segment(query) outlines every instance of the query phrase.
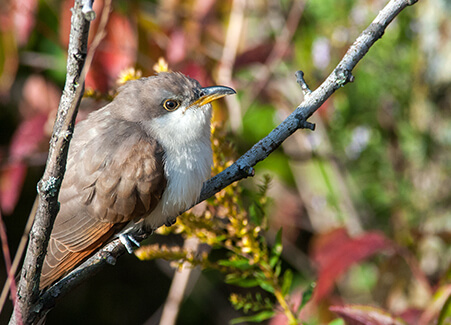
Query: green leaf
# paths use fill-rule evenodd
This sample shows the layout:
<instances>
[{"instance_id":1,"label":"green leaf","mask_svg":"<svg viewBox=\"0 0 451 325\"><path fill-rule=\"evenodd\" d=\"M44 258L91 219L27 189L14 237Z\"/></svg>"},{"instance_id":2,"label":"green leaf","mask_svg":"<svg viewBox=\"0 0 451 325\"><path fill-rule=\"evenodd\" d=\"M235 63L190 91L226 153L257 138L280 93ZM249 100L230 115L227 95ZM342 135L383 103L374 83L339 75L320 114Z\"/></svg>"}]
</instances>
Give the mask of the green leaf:
<instances>
[{"instance_id":1,"label":"green leaf","mask_svg":"<svg viewBox=\"0 0 451 325\"><path fill-rule=\"evenodd\" d=\"M229 323L233 324L237 324L245 322L261 322L268 319L272 318L275 314L275 311L269 310L267 311L263 311L254 315L237 318L234 319Z\"/></svg>"},{"instance_id":2,"label":"green leaf","mask_svg":"<svg viewBox=\"0 0 451 325\"><path fill-rule=\"evenodd\" d=\"M249 260L245 259L240 259L238 260L219 260L218 263L219 265L229 267L233 267L242 270L247 270L253 267L249 264Z\"/></svg>"},{"instance_id":3,"label":"green leaf","mask_svg":"<svg viewBox=\"0 0 451 325\"><path fill-rule=\"evenodd\" d=\"M302 295L302 300L300 305L298 309L298 312L302 310L302 309L311 299L313 295L314 288L316 287L316 283L314 282L313 282L309 284L309 285L305 290Z\"/></svg>"},{"instance_id":4,"label":"green leaf","mask_svg":"<svg viewBox=\"0 0 451 325\"><path fill-rule=\"evenodd\" d=\"M293 274L291 270L289 270L289 269L285 271L283 278L282 288L281 289L283 296L285 296L288 294L291 287L293 278Z\"/></svg>"},{"instance_id":5,"label":"green leaf","mask_svg":"<svg viewBox=\"0 0 451 325\"><path fill-rule=\"evenodd\" d=\"M437 325L443 325L448 324L450 323L446 323L451 319L451 293L446 300L440 312L438 320Z\"/></svg>"},{"instance_id":6,"label":"green leaf","mask_svg":"<svg viewBox=\"0 0 451 325\"><path fill-rule=\"evenodd\" d=\"M276 265L278 261L283 249L282 242L282 228L280 228L276 236L274 245L271 252L271 257L269 262L272 269Z\"/></svg>"},{"instance_id":7,"label":"green leaf","mask_svg":"<svg viewBox=\"0 0 451 325\"><path fill-rule=\"evenodd\" d=\"M275 289L272 283L266 280L257 279L258 283L259 286L266 291L270 292L270 293L274 294Z\"/></svg>"},{"instance_id":8,"label":"green leaf","mask_svg":"<svg viewBox=\"0 0 451 325\"><path fill-rule=\"evenodd\" d=\"M276 264L275 268L274 273L276 277L280 277L279 276L281 272L282 267L281 266L281 261L280 261Z\"/></svg>"},{"instance_id":9,"label":"green leaf","mask_svg":"<svg viewBox=\"0 0 451 325\"><path fill-rule=\"evenodd\" d=\"M328 323L328 325L345 325L345 324L344 320L340 318L341 319L336 319Z\"/></svg>"},{"instance_id":10,"label":"green leaf","mask_svg":"<svg viewBox=\"0 0 451 325\"><path fill-rule=\"evenodd\" d=\"M240 286L246 288L250 287L254 287L260 285L259 281L256 279L242 278L237 276L233 274L229 274L228 276L227 274L225 281L226 283L235 285Z\"/></svg>"},{"instance_id":11,"label":"green leaf","mask_svg":"<svg viewBox=\"0 0 451 325\"><path fill-rule=\"evenodd\" d=\"M252 302L246 302L243 307L243 311L246 315L248 311L253 308L253 306Z\"/></svg>"},{"instance_id":12,"label":"green leaf","mask_svg":"<svg viewBox=\"0 0 451 325\"><path fill-rule=\"evenodd\" d=\"M264 212L261 206L256 202L252 202L248 209L249 217L252 222L253 223L257 225L261 226L265 216Z\"/></svg>"}]
</instances>

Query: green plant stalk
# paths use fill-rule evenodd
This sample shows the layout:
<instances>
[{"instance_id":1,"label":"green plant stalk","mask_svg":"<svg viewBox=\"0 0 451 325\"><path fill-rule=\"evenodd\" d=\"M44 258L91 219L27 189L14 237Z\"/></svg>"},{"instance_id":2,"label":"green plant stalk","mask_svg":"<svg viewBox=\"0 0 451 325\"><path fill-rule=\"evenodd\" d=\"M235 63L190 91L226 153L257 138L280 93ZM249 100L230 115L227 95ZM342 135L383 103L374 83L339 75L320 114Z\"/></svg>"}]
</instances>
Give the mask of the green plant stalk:
<instances>
[{"instance_id":1,"label":"green plant stalk","mask_svg":"<svg viewBox=\"0 0 451 325\"><path fill-rule=\"evenodd\" d=\"M289 325L297 325L298 323L297 319L290 308L286 300L278 283L278 277L274 274L272 269L271 268L267 268L264 264L260 264L261 268L264 273L266 277L272 279L274 291L274 295L282 308L286 317L287 317Z\"/></svg>"},{"instance_id":2,"label":"green plant stalk","mask_svg":"<svg viewBox=\"0 0 451 325\"><path fill-rule=\"evenodd\" d=\"M277 288L275 288L274 294L278 302L281 306L284 312L284 313L288 320L288 324L293 325L294 325L298 324L297 320L293 313L289 307L281 291Z\"/></svg>"}]
</instances>

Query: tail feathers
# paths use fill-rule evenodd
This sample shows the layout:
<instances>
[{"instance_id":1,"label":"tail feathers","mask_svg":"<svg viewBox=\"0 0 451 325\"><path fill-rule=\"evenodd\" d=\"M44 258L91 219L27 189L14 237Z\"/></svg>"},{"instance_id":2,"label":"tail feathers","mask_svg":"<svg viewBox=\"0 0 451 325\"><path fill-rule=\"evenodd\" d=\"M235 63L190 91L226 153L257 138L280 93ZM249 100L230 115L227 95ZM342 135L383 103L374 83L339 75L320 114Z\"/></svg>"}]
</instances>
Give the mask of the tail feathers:
<instances>
[{"instance_id":1,"label":"tail feathers","mask_svg":"<svg viewBox=\"0 0 451 325\"><path fill-rule=\"evenodd\" d=\"M92 254L99 248L108 241L114 232L114 227L100 238L85 249L78 251L72 251L55 239L51 238L48 246L48 250L44 262L40 280L40 290L43 290L61 278L67 273L75 268L79 264Z\"/></svg>"}]
</instances>

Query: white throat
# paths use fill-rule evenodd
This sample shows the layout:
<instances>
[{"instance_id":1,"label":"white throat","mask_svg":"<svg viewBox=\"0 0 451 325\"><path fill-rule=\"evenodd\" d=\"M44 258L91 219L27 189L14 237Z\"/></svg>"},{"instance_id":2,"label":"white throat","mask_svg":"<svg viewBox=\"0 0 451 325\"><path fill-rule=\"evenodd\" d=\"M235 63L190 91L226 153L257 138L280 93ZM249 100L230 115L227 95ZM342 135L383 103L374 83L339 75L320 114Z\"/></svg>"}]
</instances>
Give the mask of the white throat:
<instances>
[{"instance_id":1,"label":"white throat","mask_svg":"<svg viewBox=\"0 0 451 325\"><path fill-rule=\"evenodd\" d=\"M145 219L145 223L153 228L157 228L171 219L176 217L179 212L192 206L199 197L203 182L210 176L212 163L211 134L210 126L211 114L211 104L198 108L190 108L184 111L180 109L149 121L148 124L142 123L148 128L148 132L157 139L164 149L164 170L167 181L166 188L160 201L154 211Z\"/></svg>"}]
</instances>

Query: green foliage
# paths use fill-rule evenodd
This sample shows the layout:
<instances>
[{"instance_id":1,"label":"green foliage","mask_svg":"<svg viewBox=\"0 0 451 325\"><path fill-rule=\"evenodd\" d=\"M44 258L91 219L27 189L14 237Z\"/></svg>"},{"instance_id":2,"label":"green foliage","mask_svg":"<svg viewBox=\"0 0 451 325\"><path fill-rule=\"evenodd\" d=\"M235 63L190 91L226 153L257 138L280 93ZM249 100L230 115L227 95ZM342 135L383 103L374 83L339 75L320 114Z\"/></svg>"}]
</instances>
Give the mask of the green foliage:
<instances>
[{"instance_id":1,"label":"green foliage","mask_svg":"<svg viewBox=\"0 0 451 325\"><path fill-rule=\"evenodd\" d=\"M451 320L451 293L449 293L447 298L439 314L437 325L442 325L449 324L449 323Z\"/></svg>"}]
</instances>

